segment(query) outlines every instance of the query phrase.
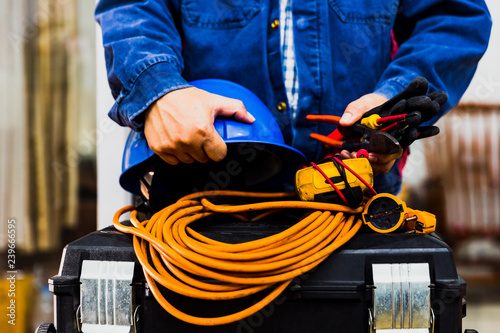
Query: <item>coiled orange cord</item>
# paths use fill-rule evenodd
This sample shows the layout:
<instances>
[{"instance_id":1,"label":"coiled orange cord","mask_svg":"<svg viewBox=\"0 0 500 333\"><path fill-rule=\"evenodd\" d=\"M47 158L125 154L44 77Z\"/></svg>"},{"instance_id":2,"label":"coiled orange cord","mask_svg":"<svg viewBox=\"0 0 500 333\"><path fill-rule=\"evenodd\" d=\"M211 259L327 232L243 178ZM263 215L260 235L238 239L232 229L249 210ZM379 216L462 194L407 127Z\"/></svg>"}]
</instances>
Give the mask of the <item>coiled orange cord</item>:
<instances>
[{"instance_id":1,"label":"coiled orange cord","mask_svg":"<svg viewBox=\"0 0 500 333\"><path fill-rule=\"evenodd\" d=\"M163 308L176 318L192 324L210 326L226 324L246 318L264 307L278 297L293 279L318 265L336 249L345 243L356 234L362 223L360 219L355 220L355 214L360 213L363 207L353 209L346 206L325 203L282 200L294 197L294 193L267 193L224 191L209 191L188 195L152 216L150 220L138 221L134 205L121 208L115 215L113 221L115 227L122 232L134 235L133 245L138 259L142 266L147 283L155 298ZM246 219L245 212L265 210L267 211L249 221L254 221L277 210L292 208L310 209L314 211L293 226L279 233L265 238L238 244L228 244L205 237L189 227L191 223L215 214L232 214L240 219ZM227 300L248 296L275 285L274 289L264 298L250 307L236 313L220 317L208 318L197 317L181 312L170 304L160 292L157 283L177 293L190 297L211 300ZM212 196L224 196L275 199L279 200L240 205L214 205L205 198ZM121 214L132 210L130 217L133 227L124 225L119 221ZM193 274L204 280L213 279L215 283L203 282L192 277Z\"/></svg>"}]
</instances>

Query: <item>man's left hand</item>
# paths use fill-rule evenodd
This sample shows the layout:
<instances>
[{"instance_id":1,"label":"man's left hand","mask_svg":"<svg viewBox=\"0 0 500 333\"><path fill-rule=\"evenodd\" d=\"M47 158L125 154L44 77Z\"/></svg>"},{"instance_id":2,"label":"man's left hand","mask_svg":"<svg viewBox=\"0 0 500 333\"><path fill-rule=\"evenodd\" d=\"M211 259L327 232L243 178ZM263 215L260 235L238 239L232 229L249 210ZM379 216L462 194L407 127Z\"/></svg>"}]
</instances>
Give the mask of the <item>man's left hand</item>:
<instances>
[{"instance_id":1,"label":"man's left hand","mask_svg":"<svg viewBox=\"0 0 500 333\"><path fill-rule=\"evenodd\" d=\"M350 103L347 107L340 121L341 125L346 127L352 125L361 118L363 114L377 106L382 104L388 100L386 98L378 94L370 93ZM401 157L403 151L393 154L369 153L368 159L372 166L375 176L376 174L387 173L392 168L397 158ZM354 158L356 152L349 152L344 149L341 153L342 158Z\"/></svg>"}]
</instances>

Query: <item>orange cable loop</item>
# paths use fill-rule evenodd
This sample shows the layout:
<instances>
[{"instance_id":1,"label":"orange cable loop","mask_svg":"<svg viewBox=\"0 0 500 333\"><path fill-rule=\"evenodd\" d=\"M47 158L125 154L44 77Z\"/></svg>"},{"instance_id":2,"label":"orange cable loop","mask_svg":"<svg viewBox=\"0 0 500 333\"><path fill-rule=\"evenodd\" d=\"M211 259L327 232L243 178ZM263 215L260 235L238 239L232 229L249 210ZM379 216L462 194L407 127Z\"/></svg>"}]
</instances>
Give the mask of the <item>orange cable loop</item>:
<instances>
[{"instance_id":1,"label":"orange cable loop","mask_svg":"<svg viewBox=\"0 0 500 333\"><path fill-rule=\"evenodd\" d=\"M359 218L355 219L355 214L361 213L362 207L354 209L343 205L316 202L292 201L296 194L287 192L269 193L230 191L208 191L188 195L153 215L149 220L138 221L135 206L127 206L117 211L113 219L114 225L119 231L134 235L133 244L137 258L143 269L146 280L152 293L160 305L174 317L195 325L211 326L231 323L250 316L267 305L282 293L293 279L315 267L356 234L362 223ZM215 214L229 214L241 220L252 222L284 209L309 209L314 211L284 231L261 239L237 244L226 243L214 240L200 234L189 227L191 223ZM274 286L273 290L260 301L241 311L220 317L206 318L193 316L180 311L170 304L160 292L158 283L176 293L190 297L209 300L227 300L245 297ZM206 198L216 196L271 199L271 201L239 205L215 205ZM120 222L121 215L132 210L130 217L133 226L126 226ZM266 211L252 218L245 217L251 211Z\"/></svg>"}]
</instances>

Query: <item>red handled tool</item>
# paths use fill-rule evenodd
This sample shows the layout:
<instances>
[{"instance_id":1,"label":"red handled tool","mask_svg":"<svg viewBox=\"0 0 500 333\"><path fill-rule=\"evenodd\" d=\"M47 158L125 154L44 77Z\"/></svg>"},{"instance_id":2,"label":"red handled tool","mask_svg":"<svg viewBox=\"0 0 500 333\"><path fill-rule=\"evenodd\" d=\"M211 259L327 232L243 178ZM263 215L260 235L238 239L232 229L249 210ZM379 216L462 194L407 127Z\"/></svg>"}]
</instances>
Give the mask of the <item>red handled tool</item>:
<instances>
[{"instance_id":1,"label":"red handled tool","mask_svg":"<svg viewBox=\"0 0 500 333\"><path fill-rule=\"evenodd\" d=\"M387 154L393 154L402 150L402 149L399 143L394 137L387 133L369 128L358 123L356 123L348 127L342 127L342 134L347 138L359 138L359 141L344 141L336 140L326 136L316 133L311 133L310 137L323 143L333 148L344 149L350 151L357 151L363 149L372 152ZM306 115L307 120L333 124L339 126L340 117L331 115Z\"/></svg>"},{"instance_id":2,"label":"red handled tool","mask_svg":"<svg viewBox=\"0 0 500 333\"><path fill-rule=\"evenodd\" d=\"M378 124L385 124L389 123L389 125L381 129L381 131L386 132L395 130L399 130L408 127L414 127L418 125L421 119L421 112L415 111L408 114L399 115L395 116L390 116L382 118L377 119Z\"/></svg>"}]
</instances>

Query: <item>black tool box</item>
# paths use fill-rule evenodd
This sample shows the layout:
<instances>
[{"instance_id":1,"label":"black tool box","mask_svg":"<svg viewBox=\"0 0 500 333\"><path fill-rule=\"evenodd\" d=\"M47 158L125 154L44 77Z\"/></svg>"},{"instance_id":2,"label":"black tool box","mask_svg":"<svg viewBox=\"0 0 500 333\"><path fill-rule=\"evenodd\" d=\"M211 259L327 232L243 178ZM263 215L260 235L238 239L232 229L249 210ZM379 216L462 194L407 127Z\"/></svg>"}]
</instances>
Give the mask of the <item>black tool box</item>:
<instances>
[{"instance_id":1,"label":"black tool box","mask_svg":"<svg viewBox=\"0 0 500 333\"><path fill-rule=\"evenodd\" d=\"M148 289L142 270L135 257L131 237L108 227L70 243L64 250L59 274L49 280L50 287L55 296L55 326L58 332L138 332L142 333L171 332L236 332L241 333L264 332L364 332L396 332L403 327L415 327L407 332L462 333L462 319L465 315L465 304L466 283L457 273L452 250L436 235L408 234L375 234L363 229L346 244L336 251L315 269L295 279L283 294L259 312L241 321L221 326L196 326L174 318L159 305ZM187 298L164 289L165 298L180 310L193 315L205 317L219 316L236 312L253 304L266 295L268 290L244 299L225 301L210 301ZM267 236L283 228L283 224L261 222L252 224L237 222L230 225L201 226L197 230L209 237L228 242L240 242ZM110 278L105 272L110 262L127 263L127 267L119 271L118 278ZM125 306L114 299L120 293L125 295ZM119 280L128 271L130 281ZM423 328L415 328L416 321L424 322ZM93 265L93 273L83 272Z\"/></svg>"}]
</instances>

